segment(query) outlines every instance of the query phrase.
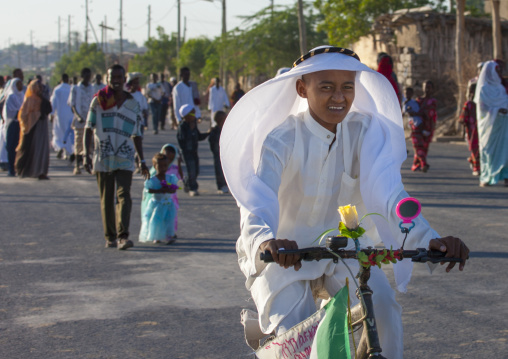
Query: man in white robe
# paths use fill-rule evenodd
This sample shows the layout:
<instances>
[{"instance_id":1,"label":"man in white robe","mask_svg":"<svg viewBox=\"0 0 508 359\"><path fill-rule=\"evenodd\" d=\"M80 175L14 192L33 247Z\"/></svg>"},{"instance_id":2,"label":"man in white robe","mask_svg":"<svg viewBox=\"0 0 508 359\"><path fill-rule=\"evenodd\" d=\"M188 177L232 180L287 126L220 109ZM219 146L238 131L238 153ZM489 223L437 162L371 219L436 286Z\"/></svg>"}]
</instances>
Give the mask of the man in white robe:
<instances>
[{"instance_id":1,"label":"man in white robe","mask_svg":"<svg viewBox=\"0 0 508 359\"><path fill-rule=\"evenodd\" d=\"M224 88L220 84L220 79L215 77L215 85L210 88L208 108L211 112L211 128L215 127L217 124L214 119L216 111L222 111L226 108L230 108L230 103L226 92Z\"/></svg>"},{"instance_id":2,"label":"man in white robe","mask_svg":"<svg viewBox=\"0 0 508 359\"><path fill-rule=\"evenodd\" d=\"M57 158L63 158L63 151L65 150L68 156L75 152L73 150L74 146L72 136L68 136L69 138L65 139L65 135L70 128L74 115L71 108L68 103L68 99L70 94L71 88L69 84L69 78L67 74L63 74L61 78L61 82L54 90L50 100L52 105L53 131L52 146L55 151L57 151Z\"/></svg>"},{"instance_id":3,"label":"man in white robe","mask_svg":"<svg viewBox=\"0 0 508 359\"><path fill-rule=\"evenodd\" d=\"M172 93L173 99L173 107L174 113L178 123L182 122L182 118L179 112L179 110L183 105L188 104L194 107L195 113L196 118L201 118L201 113L199 107L195 105L195 101L193 91L193 87L190 81L190 69L186 67L180 68L180 79L181 79L173 89Z\"/></svg>"},{"instance_id":4,"label":"man in white robe","mask_svg":"<svg viewBox=\"0 0 508 359\"><path fill-rule=\"evenodd\" d=\"M315 312L316 308L311 288L320 278L323 288L331 297L343 286L349 273L341 262L336 264L329 260L301 263L296 256L277 255L277 250L315 246L314 240L325 230L339 227L338 205L355 204L360 216L373 212L382 214L387 221L378 216L369 217L361 223L367 232L360 240L361 246L366 247L383 241L386 247L400 248L402 239L395 210L398 201L408 196L401 182L400 167L406 156L403 128L398 101L387 80L361 63L353 52L341 48L320 47L300 59L292 70L253 89L230 112L221 136L221 158L226 180L241 210L241 234L237 244L240 268L247 278L246 287L250 291L258 310L260 328L263 333L280 335ZM373 301L383 355L388 358L402 358L403 343L402 336L401 308L395 300L395 294L382 270L372 267L369 285L373 290ZM438 235L420 215L405 244L405 249L424 247L448 252L448 256L463 258L458 269L463 270L468 250L460 239L451 237L437 239ZM393 267L398 290L405 291L411 275L412 262L403 260ZM259 252L269 250L277 263L265 265L259 261ZM358 270L358 261L346 260L355 274ZM449 264L447 272L455 265Z\"/></svg>"}]
</instances>

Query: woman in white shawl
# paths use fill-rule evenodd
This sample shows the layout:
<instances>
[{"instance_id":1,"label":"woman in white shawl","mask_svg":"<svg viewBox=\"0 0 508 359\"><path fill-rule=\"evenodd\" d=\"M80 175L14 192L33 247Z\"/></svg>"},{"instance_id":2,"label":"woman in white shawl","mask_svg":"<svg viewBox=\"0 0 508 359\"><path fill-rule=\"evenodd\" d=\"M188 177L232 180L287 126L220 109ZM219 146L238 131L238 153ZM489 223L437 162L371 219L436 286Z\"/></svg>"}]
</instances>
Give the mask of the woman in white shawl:
<instances>
[{"instance_id":1,"label":"woman in white shawl","mask_svg":"<svg viewBox=\"0 0 508 359\"><path fill-rule=\"evenodd\" d=\"M361 239L362 247L383 241L386 247L400 248L402 239L395 210L398 201L408 196L401 183L400 166L407 156L399 102L391 86L385 77L362 64L354 53L345 49L324 46L315 49L297 61L291 70L259 86L243 96L230 113L223 129L220 142L222 165L228 185L240 208L241 216L241 235L236 244L240 267L247 279L246 285L253 298L259 313L259 325L262 332L281 334L316 311L311 286L320 277L324 288L332 297L344 284L348 273L343 264L326 261L298 263L295 259L281 263L286 267L294 265L295 271L274 264L264 265L259 261L260 248L268 248L278 264L276 249L313 246L319 234L330 228L337 228L339 222L338 205L355 204L360 216L372 212L381 213L387 221L378 216L369 217L361 223L368 232ZM402 332L401 309L383 271L373 268L369 284L374 292L373 301L384 355L389 358L402 358ZM424 218L419 215L404 248L428 247L444 251L448 248L449 254L463 258L459 269L463 269L468 249L459 239L450 237L440 239ZM412 262L404 261L393 266L398 290L404 291L411 275ZM305 97L302 90L303 75L310 77L311 84L319 83L322 89L329 92L326 101L316 101L314 96L321 90L312 90L310 84ZM347 74L347 82L327 82L326 75ZM335 132L322 124L321 113L325 113L326 120L335 119ZM346 88L355 99L343 106ZM351 259L350 266L357 270L358 262ZM317 77L325 74L324 82L314 82Z\"/></svg>"},{"instance_id":2,"label":"woman in white shawl","mask_svg":"<svg viewBox=\"0 0 508 359\"><path fill-rule=\"evenodd\" d=\"M5 93L6 99L2 113L2 117L5 121L4 126L4 134L6 141L6 146L8 158L8 176L15 176L15 168L16 148L19 142L20 125L17 118L18 112L23 104L24 94L22 81L15 77L11 82Z\"/></svg>"},{"instance_id":3,"label":"woman in white shawl","mask_svg":"<svg viewBox=\"0 0 508 359\"><path fill-rule=\"evenodd\" d=\"M480 179L480 186L486 186L493 185L504 179L504 185L508 187L508 95L505 88L502 84L499 67L495 61L490 61L485 63L481 71L478 81L474 100L477 104L477 112L481 168Z\"/></svg>"}]
</instances>

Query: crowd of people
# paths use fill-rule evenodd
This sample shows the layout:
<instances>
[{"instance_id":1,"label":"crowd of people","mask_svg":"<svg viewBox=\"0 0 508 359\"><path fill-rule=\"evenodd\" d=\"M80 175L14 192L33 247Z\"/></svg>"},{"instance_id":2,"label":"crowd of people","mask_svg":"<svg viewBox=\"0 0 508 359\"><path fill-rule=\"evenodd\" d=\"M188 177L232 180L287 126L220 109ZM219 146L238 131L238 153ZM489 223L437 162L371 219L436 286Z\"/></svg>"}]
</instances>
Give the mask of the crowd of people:
<instances>
[{"instance_id":1,"label":"crowd of people","mask_svg":"<svg viewBox=\"0 0 508 359\"><path fill-rule=\"evenodd\" d=\"M197 125L202 122L201 97L196 82L190 80L190 70L186 67L180 68L180 82L173 77L167 82L164 74L152 73L145 89L141 87L142 74L136 72L126 73L123 67L117 65L108 69L107 84L103 83L103 74L97 74L92 84L92 70L85 68L81 70L79 82L75 77L71 82L68 74L62 74L59 84L51 92L40 76L30 80L25 87L23 71L17 68L4 84L0 79L1 93L0 102L2 118L0 136L1 167L12 177L48 179L50 151L55 150L57 159L73 162L73 175L82 175L82 169L95 174L99 189L106 246L126 249L134 245L129 239L129 226L131 207L130 189L133 173L140 172L146 177L142 209L142 226L139 240L143 242L170 243L176 238L178 201L176 190L179 181L183 182L183 190L192 197L199 195L197 179L200 171L198 151L198 142L208 138L213 158L218 193L224 194L229 192L220 161L219 139L228 111L244 94L238 83L230 99L218 78L214 78L205 93L210 111L210 127L201 134ZM176 131L177 145L168 143L154 157L152 170L148 170L143 155L141 138L149 125L149 117L155 136L166 127ZM52 137L50 142L49 128L52 123ZM187 173L184 177L183 166Z\"/></svg>"},{"instance_id":2,"label":"crowd of people","mask_svg":"<svg viewBox=\"0 0 508 359\"><path fill-rule=\"evenodd\" d=\"M504 181L504 186L508 188L508 83L502 76L505 64L503 60L494 60L478 64L478 76L470 80L468 86L468 98L464 105L459 119L464 126L469 147L470 154L468 161L475 176L479 176L479 186L486 187Z\"/></svg>"},{"instance_id":3,"label":"crowd of people","mask_svg":"<svg viewBox=\"0 0 508 359\"><path fill-rule=\"evenodd\" d=\"M469 147L470 155L467 159L471 168L473 176L479 176L479 186L484 187L494 185L504 180L504 186L508 187L508 82L503 76L505 63L501 59L478 63L478 75L469 81L467 91L467 97L458 120L464 127L464 131ZM429 80L423 82L421 97L414 98L415 90L411 87L406 87L402 90L393 71L393 60L387 53L380 53L378 57L378 67L377 71L387 78L401 104L403 114L408 117L413 149L413 162L410 170L427 172L430 166L427 160L428 150L433 138L437 120L437 108L438 102L434 96L435 86L433 82Z\"/></svg>"}]
</instances>

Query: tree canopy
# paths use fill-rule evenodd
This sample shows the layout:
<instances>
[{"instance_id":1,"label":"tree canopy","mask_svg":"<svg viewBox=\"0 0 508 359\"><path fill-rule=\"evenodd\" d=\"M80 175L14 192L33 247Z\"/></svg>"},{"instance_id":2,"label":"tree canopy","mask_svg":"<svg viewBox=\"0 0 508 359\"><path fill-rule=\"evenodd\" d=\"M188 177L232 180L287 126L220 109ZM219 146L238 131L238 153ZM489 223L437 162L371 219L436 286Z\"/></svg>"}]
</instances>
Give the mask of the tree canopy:
<instances>
[{"instance_id":1,"label":"tree canopy","mask_svg":"<svg viewBox=\"0 0 508 359\"><path fill-rule=\"evenodd\" d=\"M100 50L96 44L90 44L82 43L78 52L73 52L68 54L64 54L56 64L49 85L54 86L59 82L61 75L65 73L69 75L69 77L77 76L79 77L82 69L86 67L91 69L92 73L103 73L105 70L105 54Z\"/></svg>"},{"instance_id":2,"label":"tree canopy","mask_svg":"<svg viewBox=\"0 0 508 359\"><path fill-rule=\"evenodd\" d=\"M130 60L129 65L129 71L134 72L140 72L146 75L153 73L159 73L167 71L174 75L176 71L176 38L173 37L166 34L164 28L159 26L157 29L157 38L152 37L144 44L147 50L144 54L139 54Z\"/></svg>"},{"instance_id":3,"label":"tree canopy","mask_svg":"<svg viewBox=\"0 0 508 359\"><path fill-rule=\"evenodd\" d=\"M373 20L380 15L392 12L399 9L420 7L427 5L435 6L436 4L431 0L385 0L381 1L377 0L315 0L314 5L324 15L324 19L317 28L324 31L328 34L329 43L336 46L342 46L347 47L354 43L361 37L370 33Z\"/></svg>"}]
</instances>

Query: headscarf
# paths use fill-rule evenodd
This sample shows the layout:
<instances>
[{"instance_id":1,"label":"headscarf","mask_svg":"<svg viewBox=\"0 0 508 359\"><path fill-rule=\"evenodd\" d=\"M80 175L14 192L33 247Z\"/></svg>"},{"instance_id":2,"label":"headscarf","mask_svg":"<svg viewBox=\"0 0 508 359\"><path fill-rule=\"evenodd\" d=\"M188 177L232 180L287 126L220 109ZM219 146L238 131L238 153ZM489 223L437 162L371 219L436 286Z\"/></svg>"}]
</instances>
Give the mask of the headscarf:
<instances>
[{"instance_id":1,"label":"headscarf","mask_svg":"<svg viewBox=\"0 0 508 359\"><path fill-rule=\"evenodd\" d=\"M142 74L138 72L131 72L127 74L127 78L125 86L128 91L130 92L132 89L132 81L136 79L138 79L142 77ZM134 89L135 91L139 91L139 86L138 84L138 88Z\"/></svg>"},{"instance_id":2,"label":"headscarf","mask_svg":"<svg viewBox=\"0 0 508 359\"><path fill-rule=\"evenodd\" d=\"M20 138L29 133L30 131L40 118L41 116L41 106L42 100L41 96L42 88L41 84L36 78L29 83L24 99L24 101L18 115L18 119L20 123Z\"/></svg>"},{"instance_id":3,"label":"headscarf","mask_svg":"<svg viewBox=\"0 0 508 359\"><path fill-rule=\"evenodd\" d=\"M160 151L160 153L165 154L165 150L167 147L171 147L173 148L175 152L175 156L172 162L169 163L168 168L176 161L179 154L179 150L178 149L175 145L168 143L164 145L163 145ZM150 173L151 177L155 176L156 172L155 168L153 166L150 170Z\"/></svg>"},{"instance_id":4,"label":"headscarf","mask_svg":"<svg viewBox=\"0 0 508 359\"><path fill-rule=\"evenodd\" d=\"M479 76L475 93L474 102L478 104L477 109L478 129L480 137L480 148L484 148L489 139L492 127L500 109L503 108L508 109L508 96L497 71L497 66L500 66L494 61L487 61L484 65Z\"/></svg>"},{"instance_id":5,"label":"headscarf","mask_svg":"<svg viewBox=\"0 0 508 359\"><path fill-rule=\"evenodd\" d=\"M381 58L379 63L377 72L378 72L385 76L390 82L395 91L398 97L399 95L399 90L398 85L393 76L393 65L389 57L385 56Z\"/></svg>"},{"instance_id":6,"label":"headscarf","mask_svg":"<svg viewBox=\"0 0 508 359\"><path fill-rule=\"evenodd\" d=\"M160 153L164 154L167 147L171 147L173 148L175 152L175 156L172 162L170 163L169 163L168 167L172 165L176 160L179 154L179 150L178 149L175 145L168 143L161 147Z\"/></svg>"},{"instance_id":7,"label":"headscarf","mask_svg":"<svg viewBox=\"0 0 508 359\"><path fill-rule=\"evenodd\" d=\"M19 91L17 87L17 83L22 81L18 78L13 78L15 79L10 80L6 86L6 89L2 97L6 100L2 113L2 117L6 122L8 119L8 114L19 110L23 104L24 94L23 90ZM7 101L11 95L11 101L7 102Z\"/></svg>"},{"instance_id":8,"label":"headscarf","mask_svg":"<svg viewBox=\"0 0 508 359\"><path fill-rule=\"evenodd\" d=\"M116 101L114 97L114 90L108 86L107 86L102 89L98 91L96 95L100 106L103 110L107 110L115 106L116 106Z\"/></svg>"},{"instance_id":9,"label":"headscarf","mask_svg":"<svg viewBox=\"0 0 508 359\"><path fill-rule=\"evenodd\" d=\"M401 113L398 100L394 92L388 89L393 87L386 77L370 69L356 58L341 53L333 52L331 46L324 46L311 50L310 55L289 71L262 84L247 93L232 109L224 126L220 140L221 160L228 186L238 203L252 213L266 221L276 234L278 227L278 196L255 175L259 165L263 143L268 134L290 116L309 109L307 100L298 96L295 82L305 74L326 70L344 70L356 72L355 89L355 97L350 112L360 112L372 118L364 138L360 156L360 190L368 211L382 214L387 218L394 205L396 199L402 190L400 168L407 155ZM401 244L393 237L391 229L380 216L372 216L385 247L399 248ZM394 265L395 277L399 290L404 291L411 275L412 265L411 261L402 261ZM313 56L317 52L322 52Z\"/></svg>"}]
</instances>

